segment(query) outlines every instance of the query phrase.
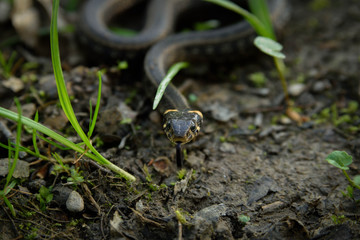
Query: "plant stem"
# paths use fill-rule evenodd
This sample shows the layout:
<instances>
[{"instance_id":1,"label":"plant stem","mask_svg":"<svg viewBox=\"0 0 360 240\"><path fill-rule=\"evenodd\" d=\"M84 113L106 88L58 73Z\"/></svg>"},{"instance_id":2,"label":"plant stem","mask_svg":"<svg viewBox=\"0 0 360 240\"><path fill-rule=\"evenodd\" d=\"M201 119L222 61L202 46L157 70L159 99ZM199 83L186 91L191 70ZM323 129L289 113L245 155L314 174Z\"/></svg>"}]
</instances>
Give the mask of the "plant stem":
<instances>
[{"instance_id":1,"label":"plant stem","mask_svg":"<svg viewBox=\"0 0 360 240\"><path fill-rule=\"evenodd\" d=\"M348 175L346 171L347 170L343 170L342 169L343 173L349 182L351 186L356 188L360 190L360 186L354 183L354 182Z\"/></svg>"},{"instance_id":2,"label":"plant stem","mask_svg":"<svg viewBox=\"0 0 360 240\"><path fill-rule=\"evenodd\" d=\"M285 97L285 100L287 107L290 107L290 101L288 93L287 84L285 77L285 65L282 59L274 57L274 61L279 77L280 78L284 93Z\"/></svg>"}]
</instances>

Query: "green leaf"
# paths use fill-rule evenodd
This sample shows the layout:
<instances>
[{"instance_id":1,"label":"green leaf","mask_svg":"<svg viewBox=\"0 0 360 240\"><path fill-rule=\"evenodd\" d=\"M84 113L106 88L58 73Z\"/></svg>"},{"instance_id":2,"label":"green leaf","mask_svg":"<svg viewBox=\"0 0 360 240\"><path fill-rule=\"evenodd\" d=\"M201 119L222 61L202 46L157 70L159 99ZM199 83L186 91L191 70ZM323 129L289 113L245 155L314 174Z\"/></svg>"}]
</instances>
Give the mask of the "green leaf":
<instances>
[{"instance_id":1,"label":"green leaf","mask_svg":"<svg viewBox=\"0 0 360 240\"><path fill-rule=\"evenodd\" d=\"M358 175L354 177L353 181L356 185L360 186L360 175Z\"/></svg>"},{"instance_id":2,"label":"green leaf","mask_svg":"<svg viewBox=\"0 0 360 240\"><path fill-rule=\"evenodd\" d=\"M347 170L350 168L346 167L352 163L352 157L349 155L344 151L333 151L333 152L329 154L326 158L327 161L334 166L343 170Z\"/></svg>"},{"instance_id":3,"label":"green leaf","mask_svg":"<svg viewBox=\"0 0 360 240\"><path fill-rule=\"evenodd\" d=\"M238 218L239 222L244 223L244 224L250 221L250 217L247 216L242 214L242 216L241 214Z\"/></svg>"},{"instance_id":4,"label":"green leaf","mask_svg":"<svg viewBox=\"0 0 360 240\"><path fill-rule=\"evenodd\" d=\"M274 37L270 29L267 28L259 18L245 9L228 0L203 0L205 1L213 3L228 9L235 12L239 14L249 22L249 23L259 35L266 36L272 38Z\"/></svg>"},{"instance_id":5,"label":"green leaf","mask_svg":"<svg viewBox=\"0 0 360 240\"><path fill-rule=\"evenodd\" d=\"M283 48L283 46L279 43L271 39L266 37L265 37L260 36L256 37L254 41L254 45L258 48L263 52L273 57L284 59L285 57L285 56L281 51Z\"/></svg>"},{"instance_id":6,"label":"green leaf","mask_svg":"<svg viewBox=\"0 0 360 240\"><path fill-rule=\"evenodd\" d=\"M347 196L351 198L353 198L353 187L349 185L348 185L346 189L347 191Z\"/></svg>"},{"instance_id":7,"label":"green leaf","mask_svg":"<svg viewBox=\"0 0 360 240\"><path fill-rule=\"evenodd\" d=\"M180 70L189 66L189 63L185 62L178 62L171 66L166 75L162 81L159 85L156 93L153 105L153 109L154 111L157 107L161 99L165 92L166 88L171 81L174 77Z\"/></svg>"}]
</instances>

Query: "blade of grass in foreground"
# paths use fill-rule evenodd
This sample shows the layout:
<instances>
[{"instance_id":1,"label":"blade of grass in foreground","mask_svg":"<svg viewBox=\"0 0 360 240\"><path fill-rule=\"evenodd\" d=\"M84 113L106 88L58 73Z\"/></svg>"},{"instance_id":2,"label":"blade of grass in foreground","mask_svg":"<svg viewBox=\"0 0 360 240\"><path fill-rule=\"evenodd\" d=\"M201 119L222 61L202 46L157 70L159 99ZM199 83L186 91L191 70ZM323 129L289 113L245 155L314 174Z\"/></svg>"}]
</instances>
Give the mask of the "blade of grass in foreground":
<instances>
[{"instance_id":1,"label":"blade of grass in foreground","mask_svg":"<svg viewBox=\"0 0 360 240\"><path fill-rule=\"evenodd\" d=\"M157 107L168 85L174 77L180 70L189 66L189 63L185 62L178 62L171 66L166 75L159 85L156 93L153 105L153 109L154 111Z\"/></svg>"},{"instance_id":2,"label":"blade of grass in foreground","mask_svg":"<svg viewBox=\"0 0 360 240\"><path fill-rule=\"evenodd\" d=\"M100 164L114 171L126 179L135 182L136 178L127 172L112 163L103 157L92 145L86 134L85 134L77 120L70 101L69 95L68 95L63 75L61 67L61 63L59 51L59 47L57 25L57 15L59 4L59 0L53 0L53 8L51 21L50 36L51 54L54 72L59 98L62 108L65 113L71 124L82 140L90 150L96 157L96 161Z\"/></svg>"}]
</instances>

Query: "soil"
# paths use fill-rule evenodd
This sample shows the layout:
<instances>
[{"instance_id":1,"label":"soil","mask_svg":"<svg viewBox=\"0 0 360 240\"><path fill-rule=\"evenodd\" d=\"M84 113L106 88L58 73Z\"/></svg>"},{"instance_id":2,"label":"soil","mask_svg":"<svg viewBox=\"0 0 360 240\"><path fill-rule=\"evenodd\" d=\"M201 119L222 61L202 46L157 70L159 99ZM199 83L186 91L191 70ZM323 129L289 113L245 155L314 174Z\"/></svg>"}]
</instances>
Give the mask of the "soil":
<instances>
[{"instance_id":1,"label":"soil","mask_svg":"<svg viewBox=\"0 0 360 240\"><path fill-rule=\"evenodd\" d=\"M175 147L170 144L161 129L161 115L151 110L152 101L148 94L148 84L141 72L141 62L123 70L99 63L88 65L81 51L77 51L74 33L63 33L60 41L65 75L75 111L85 130L89 123L89 98L94 102L97 95L97 80L96 71L103 68L107 70L103 78L102 104L93 140L99 150L106 158L137 177L137 182L130 184L106 169L85 158L73 163L80 156L73 152L58 149L39 139L40 151L47 156L56 151L62 158L73 160L67 166L79 168L84 181L68 185L69 173L50 174L55 165L21 153L20 159L29 163L31 176L19 179L16 186L7 196L17 212L15 218L1 199L0 218L0 239L240 239L360 239L360 192L355 188L352 197L346 196L348 183L341 171L328 163L324 158L334 150L343 150L354 157L348 173L352 177L360 174L360 109L355 107L360 98L359 76L360 46L360 4L357 0L315 1L291 1L291 13L289 21L280 35L286 56L287 76L294 109L310 119L302 123L291 121L285 114L283 91L270 58L262 54L228 65L201 65L196 74L186 74L186 93L197 96L193 105L204 113L204 127L197 140L185 146L185 173L180 181L175 158ZM16 69L11 73L24 83L19 92L3 85L0 91L0 106L14 110L13 97L18 98L29 117L34 118L35 109L39 110L39 121L75 141L80 142L59 108L52 76L51 62L44 44L42 50L26 47L22 41L1 47L5 55L14 50L18 52ZM66 200L73 189L84 199L84 210L73 212L66 207ZM52 189L53 199L42 207L38 195L41 185ZM1 24L1 39L6 39L15 34L9 20ZM262 87L256 87L248 77L253 73L263 73L267 80ZM1 118L1 123L11 132L10 139L15 137L16 123ZM32 146L31 135L23 131L22 146ZM0 158L8 158L7 150L0 150ZM7 145L7 138L2 129L1 142ZM23 67L28 62L36 62L35 67ZM0 181L2 190L5 183L4 175ZM1 74L1 82L9 80Z\"/></svg>"}]
</instances>

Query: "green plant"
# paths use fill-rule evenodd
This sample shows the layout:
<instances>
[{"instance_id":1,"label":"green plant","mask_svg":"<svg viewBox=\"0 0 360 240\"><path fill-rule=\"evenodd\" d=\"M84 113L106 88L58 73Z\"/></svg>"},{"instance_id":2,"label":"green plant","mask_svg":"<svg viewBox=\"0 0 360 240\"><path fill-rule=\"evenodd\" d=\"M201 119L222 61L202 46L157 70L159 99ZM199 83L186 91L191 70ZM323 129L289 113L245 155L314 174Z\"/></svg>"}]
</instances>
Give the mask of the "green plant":
<instances>
[{"instance_id":1,"label":"green plant","mask_svg":"<svg viewBox=\"0 0 360 240\"><path fill-rule=\"evenodd\" d=\"M97 101L97 105L93 114L91 114L89 134L85 134L75 116L65 84L61 67L58 42L57 25L57 13L59 5L59 0L55 0L53 6L53 10L50 33L50 40L52 61L58 92L60 102L62 108L73 127L83 141L84 143L76 144L42 125L37 122L8 110L0 107L0 116L7 118L14 121L19 120L19 122L48 136L66 146L94 160L100 164L108 168L127 180L135 182L136 178L130 174L103 157L92 145L90 138L94 129L100 103L101 83L101 75L99 72L99 92ZM22 147L28 153L35 155L39 154L35 149L35 153L30 150ZM15 143L15 148L20 148L19 143ZM50 160L48 157L39 155L44 159ZM86 144L85 149L79 146ZM13 149L9 145L8 149ZM32 134L37 134L36 132Z\"/></svg>"},{"instance_id":2,"label":"green plant","mask_svg":"<svg viewBox=\"0 0 360 240\"><path fill-rule=\"evenodd\" d=\"M6 178L6 182L4 187L3 190L0 190L0 199L4 199L3 200L10 210L13 216L16 216L16 214L13 206L6 196L15 186L17 181L13 181L10 183L17 164L20 148L20 140L22 128L22 122L21 109L19 101L16 98L15 101L19 115L18 114L17 125L16 139L15 152L13 157L12 154L12 150L9 148L8 151L9 152L8 157L9 161L8 168L8 173ZM13 159L13 161L12 162L9 160ZM10 147L10 140L9 142L9 147Z\"/></svg>"},{"instance_id":3,"label":"green plant","mask_svg":"<svg viewBox=\"0 0 360 240\"><path fill-rule=\"evenodd\" d=\"M15 51L11 53L10 57L7 60L4 55L0 50L0 66L2 70L2 73L5 78L9 78L12 74L12 71L14 64L17 53Z\"/></svg>"},{"instance_id":4,"label":"green plant","mask_svg":"<svg viewBox=\"0 0 360 240\"><path fill-rule=\"evenodd\" d=\"M36 194L36 197L40 204L40 208L42 211L46 211L46 205L51 202L51 201L53 198L53 194L51 192L52 188L51 187L47 188L45 186L41 186L41 187L38 194Z\"/></svg>"},{"instance_id":5,"label":"green plant","mask_svg":"<svg viewBox=\"0 0 360 240\"><path fill-rule=\"evenodd\" d=\"M178 171L177 176L178 179L181 180L185 178L187 171L186 169L182 169Z\"/></svg>"},{"instance_id":6,"label":"green plant","mask_svg":"<svg viewBox=\"0 0 360 240\"><path fill-rule=\"evenodd\" d=\"M238 217L238 221L242 223L243 224L245 224L250 221L250 217L242 214L243 215L241 215Z\"/></svg>"},{"instance_id":7,"label":"green plant","mask_svg":"<svg viewBox=\"0 0 360 240\"><path fill-rule=\"evenodd\" d=\"M54 152L53 157L56 159L58 164L55 164L52 173L53 174L57 175L64 172L70 177L62 177L67 179L67 184L69 184L75 186L79 185L80 183L84 182L84 178L82 175L82 170L81 172L79 168L76 168L73 166L70 167L68 164L64 164L62 160L58 154Z\"/></svg>"},{"instance_id":8,"label":"green plant","mask_svg":"<svg viewBox=\"0 0 360 240\"><path fill-rule=\"evenodd\" d=\"M147 166L148 165L144 165L143 167L143 171L145 174L145 178L150 191L153 192L159 190L160 188L157 184L153 183L153 181L150 172L149 174L149 170ZM151 194L149 193L150 195L148 196L151 196Z\"/></svg>"},{"instance_id":9,"label":"green plant","mask_svg":"<svg viewBox=\"0 0 360 240\"><path fill-rule=\"evenodd\" d=\"M281 53L282 47L281 43L276 42L276 38L267 7L266 0L249 0L248 2L251 12L227 0L204 0L218 5L233 11L239 14L244 17L255 30L259 36L255 38L254 43L260 50L269 55L272 56L283 88L287 105L289 106L289 99L287 89L287 84L285 78L285 65L283 61L285 55Z\"/></svg>"},{"instance_id":10,"label":"green plant","mask_svg":"<svg viewBox=\"0 0 360 240\"><path fill-rule=\"evenodd\" d=\"M178 209L174 211L175 213L175 215L177 219L180 223L184 225L189 226L191 225L186 219L185 215L189 215L188 213L181 209Z\"/></svg>"},{"instance_id":11,"label":"green plant","mask_svg":"<svg viewBox=\"0 0 360 240\"><path fill-rule=\"evenodd\" d=\"M347 188L347 194L343 193L343 195L353 198L353 188L356 188L360 190L360 175L355 176L354 179L351 179L346 171L349 170L349 166L352 162L352 156L351 156L344 151L333 151L333 152L329 154L326 158L327 161L334 166L342 170L343 173L350 185Z\"/></svg>"},{"instance_id":12,"label":"green plant","mask_svg":"<svg viewBox=\"0 0 360 240\"><path fill-rule=\"evenodd\" d=\"M333 215L331 216L331 220L332 220L334 224L340 224L344 223L344 222L346 219L347 218L343 215L339 216Z\"/></svg>"}]
</instances>

